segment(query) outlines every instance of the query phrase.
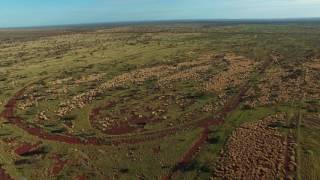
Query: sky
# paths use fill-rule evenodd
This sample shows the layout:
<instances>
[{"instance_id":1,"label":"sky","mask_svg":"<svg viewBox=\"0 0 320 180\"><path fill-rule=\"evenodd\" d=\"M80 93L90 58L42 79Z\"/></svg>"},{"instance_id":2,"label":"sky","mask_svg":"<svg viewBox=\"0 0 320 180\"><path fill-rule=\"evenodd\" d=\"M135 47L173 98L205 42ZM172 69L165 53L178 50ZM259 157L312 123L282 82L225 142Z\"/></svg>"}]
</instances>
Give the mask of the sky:
<instances>
[{"instance_id":1,"label":"sky","mask_svg":"<svg viewBox=\"0 0 320 180\"><path fill-rule=\"evenodd\" d=\"M290 18L313 17L320 17L320 0L0 0L0 27L14 27L37 26L73 24L131 21L158 20L198 19L249 19Z\"/></svg>"}]
</instances>

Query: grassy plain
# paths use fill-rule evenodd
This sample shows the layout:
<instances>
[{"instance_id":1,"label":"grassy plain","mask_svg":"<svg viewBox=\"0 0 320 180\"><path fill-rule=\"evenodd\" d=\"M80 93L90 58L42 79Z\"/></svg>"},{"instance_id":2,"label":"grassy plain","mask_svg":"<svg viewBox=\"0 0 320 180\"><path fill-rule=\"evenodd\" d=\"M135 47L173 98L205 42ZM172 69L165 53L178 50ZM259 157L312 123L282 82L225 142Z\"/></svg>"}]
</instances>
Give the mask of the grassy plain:
<instances>
[{"instance_id":1,"label":"grassy plain","mask_svg":"<svg viewBox=\"0 0 320 180\"><path fill-rule=\"evenodd\" d=\"M220 157L233 132L243 124L254 122L279 113L286 113L286 120L271 127L283 134L283 137L293 137L295 143L294 150L296 167L285 175L303 179L315 179L319 177L320 143L319 131L320 117L320 83L319 65L320 61L320 27L319 23L309 24L261 24L217 25L189 23L185 24L125 26L109 28L53 30L0 30L0 109L2 113L0 132L0 162L2 169L13 178L52 179L162 179L171 174L169 178L176 179L208 179L215 176ZM175 168L179 162L189 158L183 157L204 135L205 140L182 168Z\"/></svg>"}]
</instances>

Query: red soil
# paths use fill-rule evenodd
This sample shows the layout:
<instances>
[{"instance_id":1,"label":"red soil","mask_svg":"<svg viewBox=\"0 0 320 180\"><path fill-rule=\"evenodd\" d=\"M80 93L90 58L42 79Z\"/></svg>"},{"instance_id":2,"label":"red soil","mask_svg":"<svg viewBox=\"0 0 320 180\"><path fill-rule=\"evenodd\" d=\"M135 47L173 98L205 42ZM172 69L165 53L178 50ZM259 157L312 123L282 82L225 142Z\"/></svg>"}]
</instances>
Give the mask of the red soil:
<instances>
[{"instance_id":1,"label":"red soil","mask_svg":"<svg viewBox=\"0 0 320 180\"><path fill-rule=\"evenodd\" d=\"M24 92L26 88L23 88L15 94L15 96L11 99L8 102L5 106L5 110L0 114L0 116L6 119L17 126L26 131L30 134L38 137L43 139L55 141L63 142L71 144L97 144L97 140L90 139L86 142L84 142L79 138L69 135L63 135L51 134L38 127L32 127L28 124L24 122L22 118L15 115L15 111L17 102L17 98L21 96Z\"/></svg>"},{"instance_id":2,"label":"red soil","mask_svg":"<svg viewBox=\"0 0 320 180\"><path fill-rule=\"evenodd\" d=\"M174 177L175 172L182 168L187 166L194 157L200 150L200 149L204 143L206 143L210 130L209 132L209 127L211 126L218 125L223 123L223 120L219 120L215 121L211 120L206 120L200 123L203 130L200 135L199 137L188 150L182 157L178 162L175 167L171 170L167 176L163 177L163 180L167 180L172 179L173 175Z\"/></svg>"},{"instance_id":3,"label":"red soil","mask_svg":"<svg viewBox=\"0 0 320 180\"><path fill-rule=\"evenodd\" d=\"M198 139L188 150L177 163L175 167L165 176L164 175L163 180L166 180L173 179L174 174L182 168L186 167L197 153L206 141L208 139L209 131L209 127L213 125L217 125L223 123L224 120L228 114L236 109L240 103L241 99L246 93L249 90L250 86L250 81L248 81L243 85L242 85L238 94L229 100L227 104L216 114L216 117L220 119L216 121L210 120L205 120L199 123L203 130ZM258 73L261 74L267 69L272 62L273 61L267 61L262 64L262 65L260 69L258 69Z\"/></svg>"},{"instance_id":4,"label":"red soil","mask_svg":"<svg viewBox=\"0 0 320 180\"><path fill-rule=\"evenodd\" d=\"M99 129L104 133L110 135L119 135L131 133L135 131L137 129L133 127L130 127L128 122L124 122L120 124L115 125L104 130L101 130L101 124L98 123L98 120L102 118L100 116L102 109L111 107L113 103L111 103L111 102L106 105L101 107L96 108L91 111L90 116L89 118L91 123L95 128Z\"/></svg>"},{"instance_id":5,"label":"red soil","mask_svg":"<svg viewBox=\"0 0 320 180\"><path fill-rule=\"evenodd\" d=\"M68 161L69 160L63 160L61 159L61 155L57 154L53 154L51 158L52 159L56 162L54 164L49 171L49 175L51 176L55 176L59 174L63 169L65 165Z\"/></svg>"},{"instance_id":6,"label":"red soil","mask_svg":"<svg viewBox=\"0 0 320 180\"><path fill-rule=\"evenodd\" d=\"M28 143L26 143L21 146L15 150L15 153L19 155L22 155L32 151L36 150L41 143L41 142L38 143L33 145Z\"/></svg>"},{"instance_id":7,"label":"red soil","mask_svg":"<svg viewBox=\"0 0 320 180\"><path fill-rule=\"evenodd\" d=\"M87 177L84 175L80 175L78 176L77 176L73 179L76 180L87 180Z\"/></svg>"},{"instance_id":8,"label":"red soil","mask_svg":"<svg viewBox=\"0 0 320 180\"><path fill-rule=\"evenodd\" d=\"M11 175L6 174L5 170L1 168L3 167L0 166L0 179L3 180L12 180L14 179L9 176Z\"/></svg>"},{"instance_id":9,"label":"red soil","mask_svg":"<svg viewBox=\"0 0 320 180\"><path fill-rule=\"evenodd\" d=\"M2 117L6 119L11 123L24 130L30 134L46 140L56 141L64 143L73 144L96 145L107 145L132 144L144 142L153 140L165 137L176 132L176 131L180 129L192 127L196 125L195 123L189 124L179 127L173 127L152 132L141 133L138 135L132 135L122 136L117 138L113 138L108 140L100 138L93 137L87 138L81 138L74 136L70 134L52 134L39 127L35 127L27 123L20 117L16 116L15 112L17 103L17 99L22 96L28 86L17 92L7 103L4 110L0 115Z\"/></svg>"},{"instance_id":10,"label":"red soil","mask_svg":"<svg viewBox=\"0 0 320 180\"><path fill-rule=\"evenodd\" d=\"M114 139L110 142L100 138L92 137L85 139L74 136L70 134L61 135L59 134L52 134L39 127L33 127L24 121L22 118L15 115L15 111L17 102L17 98L19 98L24 92L26 88L23 88L15 94L15 96L8 101L3 112L0 115L2 117L6 119L18 127L25 130L30 134L38 137L42 139L61 142L71 144L97 145L107 145L111 144L115 145L124 144L133 144L149 140L153 140L159 138L164 137L175 132L177 128L166 129L158 131L146 133L143 134L143 137L134 138L134 136L122 137L123 138Z\"/></svg>"},{"instance_id":11,"label":"red soil","mask_svg":"<svg viewBox=\"0 0 320 180\"><path fill-rule=\"evenodd\" d=\"M104 133L110 135L123 135L135 132L139 132L144 131L144 126L149 123L159 122L160 120L159 119L155 119L151 117L139 117L132 112L127 112L121 109L121 113L126 114L132 114L128 117L127 121L119 123L119 124L112 125L109 127L103 130L101 129L102 125L98 122L101 117L102 110L105 109L111 108L115 102L107 102L105 106L101 106L96 108L91 111L89 119L90 119L90 123L96 128L101 130ZM152 110L147 110L150 111Z\"/></svg>"},{"instance_id":12,"label":"red soil","mask_svg":"<svg viewBox=\"0 0 320 180\"><path fill-rule=\"evenodd\" d=\"M175 168L171 170L169 174L162 179L170 179L178 169L179 166L184 165L190 162L196 153L206 141L208 137L209 131L209 126L216 125L223 122L223 120L227 114L233 111L239 104L242 96L248 91L249 87L249 81L243 86L242 86L238 95L231 99L229 103L217 114L218 119L220 119L216 121L208 120L201 121L199 125L199 123L192 123L184 125L180 127L174 127L154 132L150 132L144 133L142 138L132 138L116 139L111 142L107 142L102 139L92 137L85 140L79 138L69 134L63 135L51 134L38 127L34 127L24 122L22 118L15 115L15 111L17 102L17 98L21 96L26 89L26 87L17 92L13 98L11 98L5 106L5 110L0 114L0 116L6 119L17 126L26 131L30 134L38 137L43 139L67 143L70 144L82 144L101 145L112 144L116 145L123 144L132 144L152 140L159 138L164 137L175 132L180 129L184 128L193 127L194 125L202 127L203 131L198 139L189 149L182 157ZM67 163L64 161L58 160L58 165L54 167L53 173L59 173L63 168L63 164ZM271 63L271 61L263 64L261 68L257 72L261 74ZM0 170L0 179L11 179L1 168ZM19 153L26 151L30 147L21 147L21 149L15 150Z\"/></svg>"},{"instance_id":13,"label":"red soil","mask_svg":"<svg viewBox=\"0 0 320 180\"><path fill-rule=\"evenodd\" d=\"M131 134L127 135L123 135L120 137L104 139L95 137L83 138L78 137L71 134L52 134L39 127L34 126L27 123L23 118L16 116L15 110L16 112L17 99L23 95L28 86L26 86L17 92L7 103L4 110L0 115L2 117L6 119L11 123L24 130L30 134L46 140L56 141L64 143L72 144L95 145L109 145L130 144L134 144L157 139L162 138L175 133L176 131L180 130L194 127L198 127L202 125L197 122L192 122L188 124L180 125L176 127L172 127L151 132L141 132L135 135ZM114 133L120 133L119 129L115 129ZM92 113L99 113L99 109L97 109Z\"/></svg>"},{"instance_id":14,"label":"red soil","mask_svg":"<svg viewBox=\"0 0 320 180\"><path fill-rule=\"evenodd\" d=\"M135 131L137 129L132 127L131 127L126 123L124 123L118 126L113 127L109 129L108 129L105 131L104 132L109 135L119 135L131 133Z\"/></svg>"}]
</instances>

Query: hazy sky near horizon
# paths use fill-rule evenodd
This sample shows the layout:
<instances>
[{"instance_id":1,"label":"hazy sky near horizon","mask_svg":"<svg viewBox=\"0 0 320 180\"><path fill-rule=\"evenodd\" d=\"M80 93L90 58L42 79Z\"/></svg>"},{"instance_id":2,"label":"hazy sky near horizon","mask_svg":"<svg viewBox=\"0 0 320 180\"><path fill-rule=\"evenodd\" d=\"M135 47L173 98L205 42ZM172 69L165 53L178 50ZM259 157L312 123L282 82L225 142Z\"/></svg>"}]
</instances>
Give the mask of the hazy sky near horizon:
<instances>
[{"instance_id":1,"label":"hazy sky near horizon","mask_svg":"<svg viewBox=\"0 0 320 180\"><path fill-rule=\"evenodd\" d=\"M129 21L156 20L189 19L217 19L278 18L313 17L320 17L320 0L0 0L0 27L38 26L47 25L72 24L106 22Z\"/></svg>"}]
</instances>

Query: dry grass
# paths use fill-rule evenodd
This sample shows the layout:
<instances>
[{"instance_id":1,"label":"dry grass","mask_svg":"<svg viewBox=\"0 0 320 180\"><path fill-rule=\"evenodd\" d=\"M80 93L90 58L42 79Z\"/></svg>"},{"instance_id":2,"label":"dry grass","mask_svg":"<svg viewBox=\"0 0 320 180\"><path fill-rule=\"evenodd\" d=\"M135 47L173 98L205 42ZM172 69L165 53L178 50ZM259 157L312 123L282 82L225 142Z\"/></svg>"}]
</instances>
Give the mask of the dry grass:
<instances>
[{"instance_id":1,"label":"dry grass","mask_svg":"<svg viewBox=\"0 0 320 180\"><path fill-rule=\"evenodd\" d=\"M294 143L291 141L287 141L287 137L283 135L277 130L269 126L275 123L285 121L285 114L278 114L252 123L246 123L238 128L233 132L221 154L220 160L216 169L215 179L271 179L284 178L286 174L286 162L288 162L289 170L294 171L296 165L293 147ZM289 149L291 155L289 160L285 159L287 158L288 151Z\"/></svg>"},{"instance_id":2,"label":"dry grass","mask_svg":"<svg viewBox=\"0 0 320 180\"><path fill-rule=\"evenodd\" d=\"M170 87L171 83L175 81L186 80L195 80L202 81L201 76L217 63L221 61L221 58L217 58L220 56L207 55L199 58L199 60L188 62L179 63L175 65L162 65L146 68L136 70L126 73L117 76L112 79L101 84L97 87L86 92L73 96L71 99L61 103L59 108L56 112L60 117L66 114L76 108L82 108L92 101L98 96L102 94L107 90L111 88L129 86L133 84L137 85L141 85L145 81L152 78L157 78L159 86L165 88ZM100 79L96 75L91 77L87 77L86 80L91 79L98 80Z\"/></svg>"},{"instance_id":3,"label":"dry grass","mask_svg":"<svg viewBox=\"0 0 320 180\"><path fill-rule=\"evenodd\" d=\"M249 75L253 70L254 65L255 65L254 61L251 60L240 56L236 56L232 54L227 54L224 58L225 63L229 65L227 70L213 77L208 81L210 82L206 82L204 86L207 91L215 91L220 93L226 89L224 88L226 88L231 85L236 86L240 84L246 79L247 79Z\"/></svg>"}]
</instances>

